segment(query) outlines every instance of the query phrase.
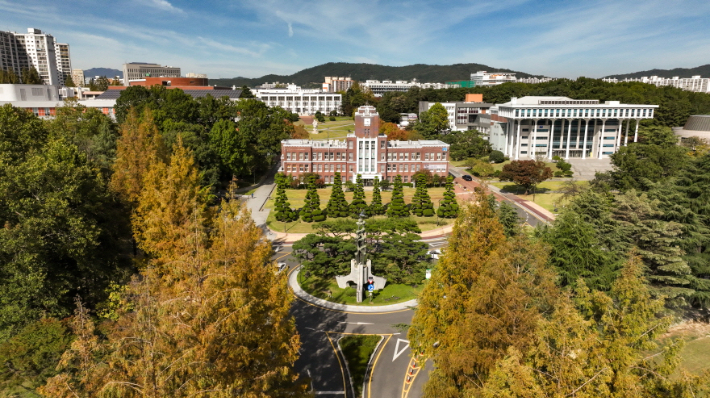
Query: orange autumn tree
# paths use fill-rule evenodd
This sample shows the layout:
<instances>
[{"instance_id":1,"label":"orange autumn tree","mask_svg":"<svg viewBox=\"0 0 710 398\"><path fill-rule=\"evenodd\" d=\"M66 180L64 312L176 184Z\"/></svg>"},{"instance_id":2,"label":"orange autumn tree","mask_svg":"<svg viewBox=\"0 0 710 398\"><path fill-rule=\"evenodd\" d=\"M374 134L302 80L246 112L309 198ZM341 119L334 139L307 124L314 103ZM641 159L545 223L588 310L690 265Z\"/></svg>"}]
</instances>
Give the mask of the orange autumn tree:
<instances>
[{"instance_id":1,"label":"orange autumn tree","mask_svg":"<svg viewBox=\"0 0 710 398\"><path fill-rule=\"evenodd\" d=\"M395 123L388 122L386 123L382 123L379 132L381 134L385 134L388 138L388 140L401 140L405 141L409 139L409 132L400 129Z\"/></svg>"},{"instance_id":2,"label":"orange autumn tree","mask_svg":"<svg viewBox=\"0 0 710 398\"><path fill-rule=\"evenodd\" d=\"M274 274L271 261L272 247L238 200L223 200L216 212L206 208L204 190L199 185L198 173L190 152L178 142L168 163L152 165L145 177L144 189L139 196L135 222L139 225L138 242L151 258L139 276L131 282L125 294L130 305L122 307L117 321L107 328L105 342L92 349L95 366L80 366L81 348L64 358L59 375L49 381L42 394L52 397L223 397L305 396L305 386L296 382L297 376L292 370L301 344L289 312L292 298L287 289L285 274ZM93 332L77 336L76 347L92 347ZM89 369L86 376L78 377L79 369Z\"/></svg>"},{"instance_id":3,"label":"orange autumn tree","mask_svg":"<svg viewBox=\"0 0 710 398\"><path fill-rule=\"evenodd\" d=\"M454 397L477 396L498 360L504 357L510 346L525 351L532 341L534 331L543 311L548 310L557 293L553 274L546 266L547 255L544 248L527 240L523 234L507 239L494 211L483 194L478 194L477 203L470 202L462 207L449 240L449 246L419 298L419 303L408 334L412 347L434 361L435 366L425 387L425 397Z\"/></svg>"}]
</instances>

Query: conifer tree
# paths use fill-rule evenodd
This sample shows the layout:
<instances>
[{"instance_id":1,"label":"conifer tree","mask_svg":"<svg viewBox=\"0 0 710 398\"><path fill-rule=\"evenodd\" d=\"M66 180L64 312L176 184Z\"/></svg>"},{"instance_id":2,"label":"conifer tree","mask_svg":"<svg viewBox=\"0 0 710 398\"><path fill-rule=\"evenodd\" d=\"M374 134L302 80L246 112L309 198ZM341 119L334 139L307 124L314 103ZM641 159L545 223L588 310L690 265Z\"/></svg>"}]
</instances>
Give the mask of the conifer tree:
<instances>
[{"instance_id":1,"label":"conifer tree","mask_svg":"<svg viewBox=\"0 0 710 398\"><path fill-rule=\"evenodd\" d=\"M371 215L380 215L384 214L385 210L382 204L379 179L376 175L373 182L373 196L372 201L369 208Z\"/></svg>"},{"instance_id":2,"label":"conifer tree","mask_svg":"<svg viewBox=\"0 0 710 398\"><path fill-rule=\"evenodd\" d=\"M440 206L437 210L438 216L442 218L456 218L458 214L459 208L457 203L453 185L453 177L448 176L446 183L446 189L444 195L444 199L441 201Z\"/></svg>"},{"instance_id":3,"label":"conifer tree","mask_svg":"<svg viewBox=\"0 0 710 398\"><path fill-rule=\"evenodd\" d=\"M390 218L398 218L405 217L409 216L409 210L406 205L404 201L402 182L401 176L397 175L394 182L391 201L388 206L386 215Z\"/></svg>"},{"instance_id":4,"label":"conifer tree","mask_svg":"<svg viewBox=\"0 0 710 398\"><path fill-rule=\"evenodd\" d=\"M275 177L275 181L277 186L277 190L274 208L275 212L275 218L281 222L291 222L298 219L298 214L294 211L290 207L286 193L286 185L288 182L289 177L278 173Z\"/></svg>"},{"instance_id":5,"label":"conifer tree","mask_svg":"<svg viewBox=\"0 0 710 398\"><path fill-rule=\"evenodd\" d=\"M343 192L341 174L337 171L334 175L333 184L331 190L331 195L325 210L327 217L334 218L338 218L347 217L349 214L349 205L346 200Z\"/></svg>"},{"instance_id":6,"label":"conifer tree","mask_svg":"<svg viewBox=\"0 0 710 398\"><path fill-rule=\"evenodd\" d=\"M551 317L540 322L530 349L526 353L513 347L508 351L508 357L500 361L485 384L482 397L563 397L567 396L588 397L681 397L702 396L710 390L709 373L697 378L681 372L679 376L673 376L679 364L679 353L683 341L667 341L660 350L657 341L671 323L671 316L659 318L658 314L663 310L663 299L653 299L642 277L643 270L640 259L633 256L626 264L608 294L600 291L589 292L582 280L576 292L576 302L563 294L555 304Z\"/></svg>"},{"instance_id":7,"label":"conifer tree","mask_svg":"<svg viewBox=\"0 0 710 398\"><path fill-rule=\"evenodd\" d=\"M510 237L514 236L519 233L520 233L521 229L520 224L521 220L518 214L513 206L507 202L504 201L498 206L497 213L499 221L503 227L506 237Z\"/></svg>"},{"instance_id":8,"label":"conifer tree","mask_svg":"<svg viewBox=\"0 0 710 398\"><path fill-rule=\"evenodd\" d=\"M434 215L433 206L426 185L426 176L423 174L418 174L416 182L416 191L411 204L411 210L413 214L419 217L430 217Z\"/></svg>"},{"instance_id":9,"label":"conifer tree","mask_svg":"<svg viewBox=\"0 0 710 398\"><path fill-rule=\"evenodd\" d=\"M302 209L300 213L301 219L305 222L318 222L323 221L327 218L321 209L320 211L320 199L317 192L315 184L315 176L312 175L308 177L307 186L308 191L306 195L304 207Z\"/></svg>"},{"instance_id":10,"label":"conifer tree","mask_svg":"<svg viewBox=\"0 0 710 398\"><path fill-rule=\"evenodd\" d=\"M477 202L462 206L462 213L456 221L445 253L439 260L431 279L420 296L418 306L408 336L412 347L417 347L427 357L433 359L435 367L425 388L425 397L438 397L477 396L490 371L494 369L496 361L504 357L510 346L524 352L532 342L534 332L543 311L548 311L558 293L553 274L546 265L545 249L521 234L508 241L494 211L486 203L485 197L481 192Z\"/></svg>"},{"instance_id":11,"label":"conifer tree","mask_svg":"<svg viewBox=\"0 0 710 398\"><path fill-rule=\"evenodd\" d=\"M360 174L358 174L356 178L356 186L354 191L353 200L350 205L350 215L354 218L358 218L362 212L367 216L369 216L369 209L364 199L365 197L364 193L363 182Z\"/></svg>"}]
</instances>

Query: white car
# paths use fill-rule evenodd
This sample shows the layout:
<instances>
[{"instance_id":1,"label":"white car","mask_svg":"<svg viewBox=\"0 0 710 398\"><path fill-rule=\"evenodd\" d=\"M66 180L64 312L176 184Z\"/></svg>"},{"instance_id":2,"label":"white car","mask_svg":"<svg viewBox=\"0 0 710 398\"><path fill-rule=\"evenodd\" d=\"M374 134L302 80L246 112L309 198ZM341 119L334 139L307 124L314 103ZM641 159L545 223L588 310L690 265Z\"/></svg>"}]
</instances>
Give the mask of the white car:
<instances>
[{"instance_id":1,"label":"white car","mask_svg":"<svg viewBox=\"0 0 710 398\"><path fill-rule=\"evenodd\" d=\"M441 251L439 250L431 250L427 252L427 254L431 259L435 259L438 260L441 253Z\"/></svg>"},{"instance_id":2,"label":"white car","mask_svg":"<svg viewBox=\"0 0 710 398\"><path fill-rule=\"evenodd\" d=\"M288 266L286 262L278 262L276 266L277 270L276 271L277 274L282 272L283 271L288 268Z\"/></svg>"}]
</instances>

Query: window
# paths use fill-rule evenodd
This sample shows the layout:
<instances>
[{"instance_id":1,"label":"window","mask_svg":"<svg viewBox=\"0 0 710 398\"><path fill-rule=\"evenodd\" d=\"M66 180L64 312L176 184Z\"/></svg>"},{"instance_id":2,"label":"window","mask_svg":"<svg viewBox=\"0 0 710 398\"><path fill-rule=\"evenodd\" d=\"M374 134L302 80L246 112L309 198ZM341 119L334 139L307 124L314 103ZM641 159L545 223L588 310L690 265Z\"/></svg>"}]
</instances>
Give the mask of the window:
<instances>
[{"instance_id":1,"label":"window","mask_svg":"<svg viewBox=\"0 0 710 398\"><path fill-rule=\"evenodd\" d=\"M409 153L404 153L404 160L407 161L409 160Z\"/></svg>"},{"instance_id":2,"label":"window","mask_svg":"<svg viewBox=\"0 0 710 398\"><path fill-rule=\"evenodd\" d=\"M339 164L337 165L336 166L336 172L340 172L341 170L341 165Z\"/></svg>"},{"instance_id":3,"label":"window","mask_svg":"<svg viewBox=\"0 0 710 398\"><path fill-rule=\"evenodd\" d=\"M349 161L353 161L353 154L351 151L349 154Z\"/></svg>"},{"instance_id":4,"label":"window","mask_svg":"<svg viewBox=\"0 0 710 398\"><path fill-rule=\"evenodd\" d=\"M289 162L291 159L291 154L289 151L286 155L286 158Z\"/></svg>"},{"instance_id":5,"label":"window","mask_svg":"<svg viewBox=\"0 0 710 398\"><path fill-rule=\"evenodd\" d=\"M312 155L312 160L317 160L317 155L318 154L314 153Z\"/></svg>"},{"instance_id":6,"label":"window","mask_svg":"<svg viewBox=\"0 0 710 398\"><path fill-rule=\"evenodd\" d=\"M287 165L287 169L286 167L287 172L291 172L291 165Z\"/></svg>"},{"instance_id":7,"label":"window","mask_svg":"<svg viewBox=\"0 0 710 398\"><path fill-rule=\"evenodd\" d=\"M386 141L385 140L381 140L380 143L380 149L383 149L385 146Z\"/></svg>"},{"instance_id":8,"label":"window","mask_svg":"<svg viewBox=\"0 0 710 398\"><path fill-rule=\"evenodd\" d=\"M334 153L331 152L329 155L329 160L332 160L330 161L334 160Z\"/></svg>"},{"instance_id":9,"label":"window","mask_svg":"<svg viewBox=\"0 0 710 398\"><path fill-rule=\"evenodd\" d=\"M349 167L349 170L352 174L353 170L353 166L351 164Z\"/></svg>"},{"instance_id":10,"label":"window","mask_svg":"<svg viewBox=\"0 0 710 398\"><path fill-rule=\"evenodd\" d=\"M404 176L403 178L403 182L406 183L408 182L408 178L410 178L408 176Z\"/></svg>"},{"instance_id":11,"label":"window","mask_svg":"<svg viewBox=\"0 0 710 398\"><path fill-rule=\"evenodd\" d=\"M352 140L348 142L348 148L352 150L353 148L353 142Z\"/></svg>"},{"instance_id":12,"label":"window","mask_svg":"<svg viewBox=\"0 0 710 398\"><path fill-rule=\"evenodd\" d=\"M416 152L416 160L420 160L420 152Z\"/></svg>"},{"instance_id":13,"label":"window","mask_svg":"<svg viewBox=\"0 0 710 398\"><path fill-rule=\"evenodd\" d=\"M424 156L424 158L427 162L429 159L429 153L425 153Z\"/></svg>"},{"instance_id":14,"label":"window","mask_svg":"<svg viewBox=\"0 0 710 398\"><path fill-rule=\"evenodd\" d=\"M437 153L437 160L441 160L441 153Z\"/></svg>"},{"instance_id":15,"label":"window","mask_svg":"<svg viewBox=\"0 0 710 398\"><path fill-rule=\"evenodd\" d=\"M385 159L385 154L383 153L381 153L381 160L384 161Z\"/></svg>"},{"instance_id":16,"label":"window","mask_svg":"<svg viewBox=\"0 0 710 398\"><path fill-rule=\"evenodd\" d=\"M299 171L302 172L303 172L303 165L299 165Z\"/></svg>"},{"instance_id":17,"label":"window","mask_svg":"<svg viewBox=\"0 0 710 398\"><path fill-rule=\"evenodd\" d=\"M308 172L309 168L309 166L310 165L306 164L304 166L305 171Z\"/></svg>"},{"instance_id":18,"label":"window","mask_svg":"<svg viewBox=\"0 0 710 398\"><path fill-rule=\"evenodd\" d=\"M404 167L404 171L407 172L409 171L409 165L406 165L405 163Z\"/></svg>"},{"instance_id":19,"label":"window","mask_svg":"<svg viewBox=\"0 0 710 398\"><path fill-rule=\"evenodd\" d=\"M382 165L380 167L380 171L382 174L385 170L385 167L386 166Z\"/></svg>"}]
</instances>

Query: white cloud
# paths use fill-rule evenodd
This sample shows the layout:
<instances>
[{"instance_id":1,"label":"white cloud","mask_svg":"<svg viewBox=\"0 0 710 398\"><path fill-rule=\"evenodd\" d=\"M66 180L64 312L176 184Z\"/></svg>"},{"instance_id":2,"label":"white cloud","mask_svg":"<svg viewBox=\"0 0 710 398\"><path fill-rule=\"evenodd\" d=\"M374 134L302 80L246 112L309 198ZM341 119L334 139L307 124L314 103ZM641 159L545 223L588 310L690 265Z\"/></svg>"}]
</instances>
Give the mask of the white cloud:
<instances>
[{"instance_id":1,"label":"white cloud","mask_svg":"<svg viewBox=\"0 0 710 398\"><path fill-rule=\"evenodd\" d=\"M169 1L165 0L150 0L146 2L144 1L140 2L154 8L156 8L171 12L180 13L184 13L183 10L172 5Z\"/></svg>"},{"instance_id":2,"label":"white cloud","mask_svg":"<svg viewBox=\"0 0 710 398\"><path fill-rule=\"evenodd\" d=\"M292 23L289 22L287 23L288 27L288 35L289 37L293 37L294 33L293 30Z\"/></svg>"}]
</instances>

